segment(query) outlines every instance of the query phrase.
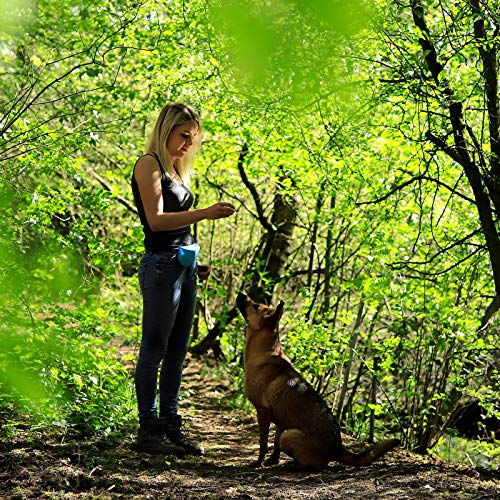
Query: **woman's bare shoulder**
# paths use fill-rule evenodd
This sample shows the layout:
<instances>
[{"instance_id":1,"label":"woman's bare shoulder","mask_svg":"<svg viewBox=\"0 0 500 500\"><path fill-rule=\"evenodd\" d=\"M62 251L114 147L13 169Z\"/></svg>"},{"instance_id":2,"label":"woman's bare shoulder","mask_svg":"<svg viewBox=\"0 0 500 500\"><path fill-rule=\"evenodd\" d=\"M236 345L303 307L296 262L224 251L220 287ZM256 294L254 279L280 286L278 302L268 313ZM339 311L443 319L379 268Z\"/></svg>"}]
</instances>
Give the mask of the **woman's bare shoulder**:
<instances>
[{"instance_id":1,"label":"woman's bare shoulder","mask_svg":"<svg viewBox=\"0 0 500 500\"><path fill-rule=\"evenodd\" d=\"M136 178L145 175L149 176L157 171L159 174L159 164L156 158L151 155L147 154L142 156L137 160L134 171Z\"/></svg>"},{"instance_id":2,"label":"woman's bare shoulder","mask_svg":"<svg viewBox=\"0 0 500 500\"><path fill-rule=\"evenodd\" d=\"M146 166L158 168L159 166L158 160L152 155L150 154L145 154L138 159L136 163L136 166Z\"/></svg>"}]
</instances>

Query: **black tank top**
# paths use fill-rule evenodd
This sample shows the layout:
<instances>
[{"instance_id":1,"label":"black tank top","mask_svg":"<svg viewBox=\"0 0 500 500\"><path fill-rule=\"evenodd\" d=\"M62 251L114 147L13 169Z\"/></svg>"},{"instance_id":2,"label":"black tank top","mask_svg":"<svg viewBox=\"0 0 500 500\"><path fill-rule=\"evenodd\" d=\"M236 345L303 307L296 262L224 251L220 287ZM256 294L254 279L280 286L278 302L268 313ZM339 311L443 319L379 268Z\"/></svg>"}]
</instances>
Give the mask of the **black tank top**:
<instances>
[{"instance_id":1,"label":"black tank top","mask_svg":"<svg viewBox=\"0 0 500 500\"><path fill-rule=\"evenodd\" d=\"M174 230L166 231L152 231L147 221L137 182L135 178L135 163L131 183L133 195L143 228L144 236L144 244L146 251L156 252L161 251L175 250L181 245L185 245L193 243L193 239L190 225L184 226ZM177 212L186 211L190 209L193 203L193 195L190 189L184 184L179 184L172 181L163 168L157 155L153 154L148 154L156 159L159 165L162 175L161 180L161 184L164 212Z\"/></svg>"}]
</instances>

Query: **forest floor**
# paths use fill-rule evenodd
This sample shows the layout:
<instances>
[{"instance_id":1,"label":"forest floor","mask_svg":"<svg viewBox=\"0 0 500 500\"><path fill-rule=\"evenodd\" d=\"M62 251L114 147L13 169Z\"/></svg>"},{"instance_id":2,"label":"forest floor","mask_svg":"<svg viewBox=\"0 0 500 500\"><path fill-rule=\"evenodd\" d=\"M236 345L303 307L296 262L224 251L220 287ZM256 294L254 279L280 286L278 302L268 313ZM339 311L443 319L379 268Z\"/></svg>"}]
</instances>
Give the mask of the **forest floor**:
<instances>
[{"instance_id":1,"label":"forest floor","mask_svg":"<svg viewBox=\"0 0 500 500\"><path fill-rule=\"evenodd\" d=\"M193 359L187 363L182 391L189 396L183 400L181 408L191 436L205 446L206 456L201 458L171 459L161 456L151 456L131 450L133 435L127 435L117 444L104 441L64 440L44 436L38 440L18 434L14 439L0 443L0 498L21 499L223 499L252 499L261 498L284 499L447 499L500 499L500 474L452 464L430 457L424 457L401 450L393 451L374 465L358 468L333 463L322 473L304 473L290 470L290 460L284 456L279 465L267 468L252 468L250 464L258 455L258 430L254 415L230 408L224 398L230 383L200 374L200 362ZM349 449L360 445L346 436L345 443Z\"/></svg>"}]
</instances>

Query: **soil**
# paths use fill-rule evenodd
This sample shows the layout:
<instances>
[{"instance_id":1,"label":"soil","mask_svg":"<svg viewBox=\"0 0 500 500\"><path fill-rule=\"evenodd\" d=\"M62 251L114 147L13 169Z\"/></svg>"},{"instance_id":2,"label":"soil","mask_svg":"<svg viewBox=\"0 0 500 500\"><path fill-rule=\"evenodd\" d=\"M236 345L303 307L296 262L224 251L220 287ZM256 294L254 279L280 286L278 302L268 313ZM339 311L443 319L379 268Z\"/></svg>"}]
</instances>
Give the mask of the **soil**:
<instances>
[{"instance_id":1,"label":"soil","mask_svg":"<svg viewBox=\"0 0 500 500\"><path fill-rule=\"evenodd\" d=\"M378 462L366 467L355 468L333 463L322 473L308 473L294 471L288 458L284 456L278 466L255 468L251 465L258 453L258 431L254 414L229 408L223 396L228 386L222 381L200 375L200 362L193 359L186 365L183 389L190 397L183 400L181 411L191 436L204 445L207 454L201 458L175 459L132 451L133 434L127 435L117 444L104 441L70 441L46 437L38 439L24 438L22 433L12 440L0 443L0 498L23 499L122 499L255 499L259 498L286 499L447 499L500 499L500 473L482 471L399 450L391 452ZM354 449L363 445L345 436L344 443Z\"/></svg>"}]
</instances>

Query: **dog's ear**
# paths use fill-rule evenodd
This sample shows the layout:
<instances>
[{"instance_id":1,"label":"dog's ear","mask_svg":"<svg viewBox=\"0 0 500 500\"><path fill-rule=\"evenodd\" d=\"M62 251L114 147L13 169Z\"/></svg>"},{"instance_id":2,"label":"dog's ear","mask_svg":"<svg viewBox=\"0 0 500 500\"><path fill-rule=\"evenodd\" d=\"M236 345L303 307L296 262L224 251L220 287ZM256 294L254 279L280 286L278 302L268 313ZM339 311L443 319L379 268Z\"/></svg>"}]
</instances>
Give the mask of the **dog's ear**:
<instances>
[{"instance_id":1,"label":"dog's ear","mask_svg":"<svg viewBox=\"0 0 500 500\"><path fill-rule=\"evenodd\" d=\"M285 302L281 300L273 313L266 318L268 321L274 325L277 325L279 322L283 313L284 307Z\"/></svg>"}]
</instances>

